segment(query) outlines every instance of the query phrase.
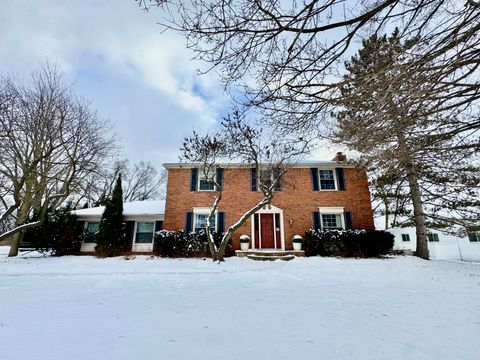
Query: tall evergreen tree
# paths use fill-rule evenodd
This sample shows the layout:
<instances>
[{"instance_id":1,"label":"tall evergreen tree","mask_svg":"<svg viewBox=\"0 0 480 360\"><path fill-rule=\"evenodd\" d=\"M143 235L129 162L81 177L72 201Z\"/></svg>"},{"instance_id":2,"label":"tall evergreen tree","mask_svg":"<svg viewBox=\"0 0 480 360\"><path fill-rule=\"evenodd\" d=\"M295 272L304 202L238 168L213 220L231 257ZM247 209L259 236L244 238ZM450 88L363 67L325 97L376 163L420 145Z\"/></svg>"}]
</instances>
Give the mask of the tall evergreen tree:
<instances>
[{"instance_id":1,"label":"tall evergreen tree","mask_svg":"<svg viewBox=\"0 0 480 360\"><path fill-rule=\"evenodd\" d=\"M429 70L415 76L408 76L413 55L409 50L414 46L417 40L402 42L397 29L390 37L375 35L363 41L363 48L346 65L347 72L342 88L343 108L335 114L338 126L337 139L363 154L362 158L375 173L377 179L388 180L395 190L392 194L386 194L388 203L398 201L402 195L402 206L406 206L408 220L416 226L417 246L417 255L428 260L427 226L448 230L457 229L459 225L468 228L478 223L480 203L480 171L478 167L478 131L472 127L473 118L466 114L459 113L455 107L449 107L445 100L451 90L442 87L442 74L432 65ZM409 202L404 202L407 193Z\"/></svg>"},{"instance_id":2,"label":"tall evergreen tree","mask_svg":"<svg viewBox=\"0 0 480 360\"><path fill-rule=\"evenodd\" d=\"M100 256L117 256L126 250L126 241L123 229L123 196L121 174L119 174L111 198L106 201L105 209L100 223L98 236L97 239L96 253Z\"/></svg>"}]
</instances>

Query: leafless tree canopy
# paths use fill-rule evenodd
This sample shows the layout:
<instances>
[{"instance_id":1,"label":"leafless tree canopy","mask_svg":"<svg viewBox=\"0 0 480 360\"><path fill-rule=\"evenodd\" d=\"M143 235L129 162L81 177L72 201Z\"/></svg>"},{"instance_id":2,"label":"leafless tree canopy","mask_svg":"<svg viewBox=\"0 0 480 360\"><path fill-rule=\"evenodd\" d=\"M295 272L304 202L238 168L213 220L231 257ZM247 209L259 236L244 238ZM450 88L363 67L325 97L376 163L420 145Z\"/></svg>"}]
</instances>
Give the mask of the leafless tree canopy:
<instances>
[{"instance_id":1,"label":"leafless tree canopy","mask_svg":"<svg viewBox=\"0 0 480 360\"><path fill-rule=\"evenodd\" d=\"M165 199L166 187L166 172L163 170L159 171L149 162L140 161L131 165L128 159L124 159L115 161L112 167L107 168L104 174L100 175L93 172L86 183L82 193L77 195L77 205L81 205L86 202L88 206L94 206L102 204L112 193L116 178L121 174L122 176L123 196L125 202L134 201Z\"/></svg>"},{"instance_id":2,"label":"leafless tree canopy","mask_svg":"<svg viewBox=\"0 0 480 360\"><path fill-rule=\"evenodd\" d=\"M398 26L400 38L416 38L421 39L412 51L417 54L404 76L410 76L426 70L426 65L444 69L438 74L439 86L436 91L444 91L449 86L458 98L457 105L462 100L471 102L473 97L478 99L478 64L480 44L480 8L478 0L374 0L352 1L320 0L294 1L264 0L138 0L140 6L147 9L157 5L164 10L162 24L165 28L177 30L185 34L188 47L194 51L198 59L202 59L218 71L226 85L238 85L242 91L241 102L246 103L243 94L247 96L246 105L260 107L264 112L265 120L287 131L298 130L311 132L323 124L330 105L342 101L338 89L344 71L343 62L352 54L360 40L374 33L389 32Z\"/></svg>"},{"instance_id":3,"label":"leafless tree canopy","mask_svg":"<svg viewBox=\"0 0 480 360\"><path fill-rule=\"evenodd\" d=\"M0 240L13 235L11 254L16 255L20 230L37 225L41 222L27 223L29 216L36 212L43 218L48 208L56 208L72 194L84 187L85 180L93 173L101 173L115 151L115 142L108 123L99 119L89 103L74 95L70 87L65 84L57 67L46 63L33 75L30 82L23 82L12 76L2 76L0 80L0 146L1 150L0 163L0 200L4 209L0 217L0 221L9 218L14 218L14 229L0 235Z\"/></svg>"}]
</instances>

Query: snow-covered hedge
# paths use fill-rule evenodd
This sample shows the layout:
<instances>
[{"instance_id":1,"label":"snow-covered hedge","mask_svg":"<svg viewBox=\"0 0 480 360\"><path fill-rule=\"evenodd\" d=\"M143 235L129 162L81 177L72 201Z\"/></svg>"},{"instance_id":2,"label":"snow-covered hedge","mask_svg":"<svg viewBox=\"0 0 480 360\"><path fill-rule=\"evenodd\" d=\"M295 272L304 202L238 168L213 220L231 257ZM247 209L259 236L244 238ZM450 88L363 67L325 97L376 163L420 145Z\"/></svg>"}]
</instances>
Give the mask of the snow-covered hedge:
<instances>
[{"instance_id":1,"label":"snow-covered hedge","mask_svg":"<svg viewBox=\"0 0 480 360\"><path fill-rule=\"evenodd\" d=\"M192 232L186 235L181 231L162 230L155 233L154 244L154 253L161 256L170 257L209 257L210 255L206 233L203 230L198 233ZM217 246L219 246L221 239L221 233L213 233L214 240ZM231 244L229 244L226 253L228 255L231 248Z\"/></svg>"},{"instance_id":2,"label":"snow-covered hedge","mask_svg":"<svg viewBox=\"0 0 480 360\"><path fill-rule=\"evenodd\" d=\"M394 236L390 233L385 231L371 230L313 230L311 229L305 233L304 242L304 248L307 256L314 256L318 255L323 256L361 257L376 257L388 254L392 250L394 242Z\"/></svg>"}]
</instances>

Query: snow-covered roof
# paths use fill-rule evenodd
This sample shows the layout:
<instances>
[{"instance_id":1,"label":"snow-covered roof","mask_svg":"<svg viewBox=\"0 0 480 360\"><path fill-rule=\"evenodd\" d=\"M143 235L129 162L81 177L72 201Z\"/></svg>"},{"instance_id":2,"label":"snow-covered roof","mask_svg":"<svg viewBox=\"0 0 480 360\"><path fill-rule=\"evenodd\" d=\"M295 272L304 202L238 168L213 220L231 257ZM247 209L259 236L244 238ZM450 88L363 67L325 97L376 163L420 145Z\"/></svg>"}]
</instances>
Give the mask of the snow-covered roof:
<instances>
[{"instance_id":1,"label":"snow-covered roof","mask_svg":"<svg viewBox=\"0 0 480 360\"><path fill-rule=\"evenodd\" d=\"M123 216L144 216L159 215L163 215L165 210L165 200L156 200L154 201L137 201L127 202L123 204ZM75 210L73 211L77 216L82 217L89 217L102 216L105 208L104 206L98 206L100 207L95 207Z\"/></svg>"}]
</instances>

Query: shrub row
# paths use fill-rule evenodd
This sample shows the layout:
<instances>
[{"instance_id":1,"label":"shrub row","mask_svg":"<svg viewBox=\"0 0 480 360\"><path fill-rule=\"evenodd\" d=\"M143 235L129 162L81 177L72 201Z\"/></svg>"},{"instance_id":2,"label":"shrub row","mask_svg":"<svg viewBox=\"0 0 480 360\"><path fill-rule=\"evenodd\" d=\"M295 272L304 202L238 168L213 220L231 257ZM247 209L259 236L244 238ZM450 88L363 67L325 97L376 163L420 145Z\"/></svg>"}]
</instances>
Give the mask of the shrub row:
<instances>
[{"instance_id":1,"label":"shrub row","mask_svg":"<svg viewBox=\"0 0 480 360\"><path fill-rule=\"evenodd\" d=\"M155 234L153 251L157 255L167 257L210 257L211 255L209 250L207 237L205 232L201 230L198 234L193 232L186 235L181 231L161 230ZM220 245L222 234L220 233L212 233L216 246ZM233 251L230 240L226 250L225 256L232 256Z\"/></svg>"},{"instance_id":2,"label":"shrub row","mask_svg":"<svg viewBox=\"0 0 480 360\"><path fill-rule=\"evenodd\" d=\"M316 230L310 230L305 233L304 242L304 248L306 256L314 256L318 255L323 256L360 257L376 257L387 254L392 251L394 240L394 235L386 231L372 230L330 230L326 231Z\"/></svg>"}]
</instances>

